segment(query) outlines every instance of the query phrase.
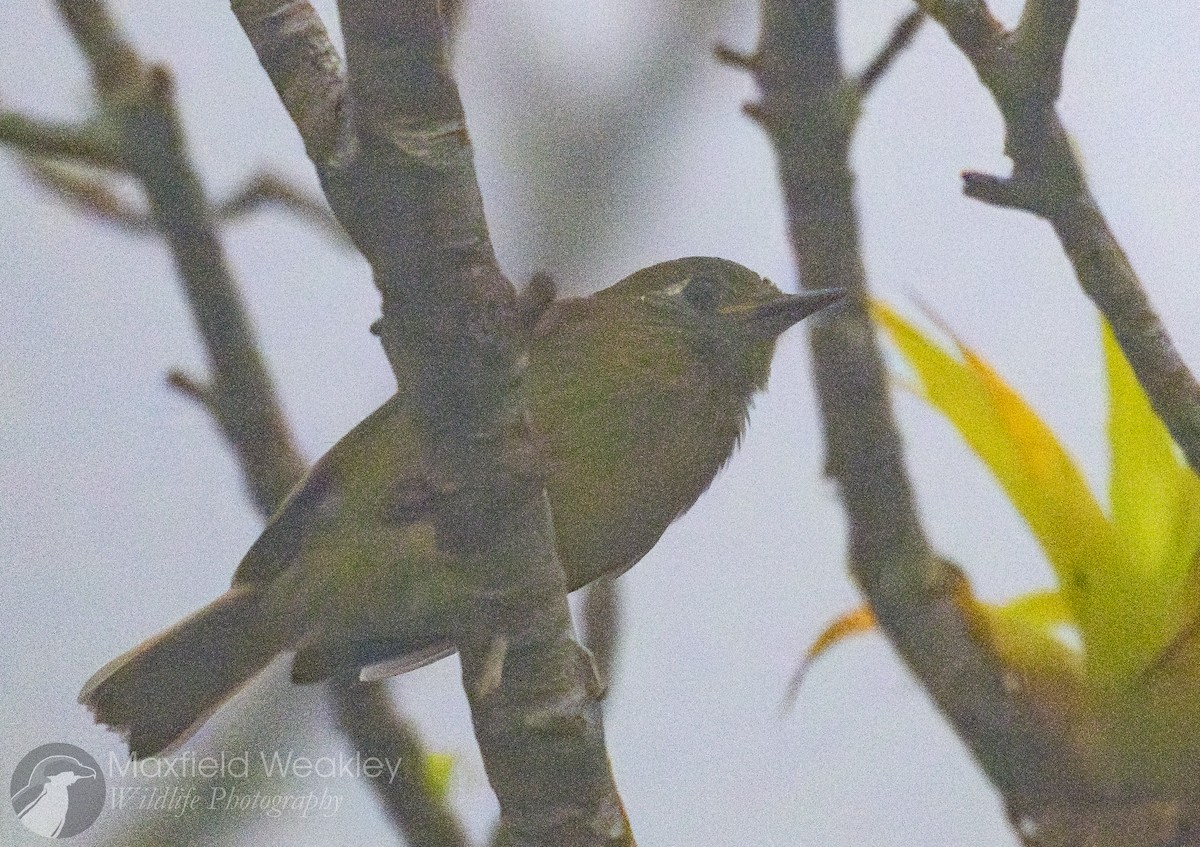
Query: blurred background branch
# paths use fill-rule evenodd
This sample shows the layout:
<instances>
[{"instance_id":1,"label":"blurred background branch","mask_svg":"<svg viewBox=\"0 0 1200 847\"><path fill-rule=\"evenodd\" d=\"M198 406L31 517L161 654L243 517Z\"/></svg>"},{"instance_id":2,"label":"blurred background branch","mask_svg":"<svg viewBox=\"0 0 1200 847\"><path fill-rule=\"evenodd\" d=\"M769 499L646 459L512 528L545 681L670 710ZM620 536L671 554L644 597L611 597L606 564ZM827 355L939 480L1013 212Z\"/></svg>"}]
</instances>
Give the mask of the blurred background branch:
<instances>
[{"instance_id":1,"label":"blurred background branch","mask_svg":"<svg viewBox=\"0 0 1200 847\"><path fill-rule=\"evenodd\" d=\"M99 114L93 124L116 128L110 135L79 127L51 127L9 112L0 119L0 139L25 153L32 173L39 182L82 211L134 231L160 234L169 244L194 319L202 337L211 373L203 378L172 371L169 382L207 410L238 457L245 484L260 515L266 520L306 470L279 404L238 287L220 242L219 226L267 205L278 205L344 241L346 237L323 204L268 173L252 178L218 204L208 202L187 152L169 71L162 65L146 65L122 37L101 0L59 0L59 10L90 64ZM408 770L424 767L424 748L413 727L388 704L384 684L335 684L333 700L343 729L362 755L388 756L403 748ZM232 709L228 725L207 743L215 750L235 737L256 736L262 744L296 742L308 697L279 673L270 672L254 698L241 698ZM465 844L460 825L442 798L433 795L425 781L410 778L397 785L371 780L382 805L412 845ZM194 840L227 826L218 816L146 815L115 837L125 843ZM146 196L148 212L120 197L103 173L79 169L80 164L132 175Z\"/></svg>"}]
</instances>

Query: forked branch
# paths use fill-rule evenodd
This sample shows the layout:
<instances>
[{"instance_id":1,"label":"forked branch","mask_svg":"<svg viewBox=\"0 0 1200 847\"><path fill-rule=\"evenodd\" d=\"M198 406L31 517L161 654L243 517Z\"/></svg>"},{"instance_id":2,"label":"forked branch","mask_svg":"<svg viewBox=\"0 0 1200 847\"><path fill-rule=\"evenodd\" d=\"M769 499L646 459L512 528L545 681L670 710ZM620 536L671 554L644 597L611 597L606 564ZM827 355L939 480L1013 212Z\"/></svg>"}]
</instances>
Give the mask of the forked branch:
<instances>
[{"instance_id":1,"label":"forked branch","mask_svg":"<svg viewBox=\"0 0 1200 847\"><path fill-rule=\"evenodd\" d=\"M1077 9L1077 0L1028 0L1016 29L1007 32L981 0L919 0L919 5L945 29L994 98L1005 122L1005 151L1013 162L1011 176L997 176L968 172L963 175L965 194L993 205L1030 211L1050 222L1072 264L1081 287L1108 320L1121 347L1156 411L1195 470L1200 473L1200 385L1183 361L1087 185L1081 165L1054 107L1060 93L1064 54Z\"/></svg>"}]
</instances>

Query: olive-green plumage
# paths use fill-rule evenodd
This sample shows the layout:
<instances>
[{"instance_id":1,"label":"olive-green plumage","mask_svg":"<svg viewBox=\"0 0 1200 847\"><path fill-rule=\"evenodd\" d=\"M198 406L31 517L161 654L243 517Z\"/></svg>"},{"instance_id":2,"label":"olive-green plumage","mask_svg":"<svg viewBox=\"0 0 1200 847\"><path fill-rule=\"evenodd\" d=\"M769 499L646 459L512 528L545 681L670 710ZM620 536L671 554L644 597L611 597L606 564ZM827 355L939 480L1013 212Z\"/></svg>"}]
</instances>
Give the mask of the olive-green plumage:
<instances>
[{"instance_id":1,"label":"olive-green plumage","mask_svg":"<svg viewBox=\"0 0 1200 847\"><path fill-rule=\"evenodd\" d=\"M591 297L554 303L534 328L527 373L531 421L548 459L547 485L560 557L572 591L605 574L621 574L648 552L668 526L697 500L735 449L742 434L751 399L766 384L777 335L795 322L839 298L836 291L784 296L768 281L732 261L692 257L652 266ZM324 455L278 511L238 566L231 590L184 621L111 662L90 679L79 696L100 720L125 734L134 755L151 755L182 742L217 707L282 651L294 651L293 680L310 683L335 674L400 672L448 654L456 590L453 563L437 547L430 523L403 517L396 481L418 475L415 423L402 391L366 418Z\"/></svg>"}]
</instances>

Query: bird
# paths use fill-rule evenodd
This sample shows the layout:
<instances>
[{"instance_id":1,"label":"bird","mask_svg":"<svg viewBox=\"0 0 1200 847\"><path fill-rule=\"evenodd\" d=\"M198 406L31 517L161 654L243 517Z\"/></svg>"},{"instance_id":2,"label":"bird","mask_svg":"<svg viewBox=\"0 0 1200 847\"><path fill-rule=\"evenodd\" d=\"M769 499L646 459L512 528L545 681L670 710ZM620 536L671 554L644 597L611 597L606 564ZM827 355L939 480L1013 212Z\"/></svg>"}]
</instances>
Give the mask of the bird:
<instances>
[{"instance_id":1,"label":"bird","mask_svg":"<svg viewBox=\"0 0 1200 847\"><path fill-rule=\"evenodd\" d=\"M96 771L71 756L63 755L51 755L41 760L35 765L25 786L13 796L13 805L19 819L25 826L36 834L51 838L58 838L66 822L70 804L69 787L79 780L96 778Z\"/></svg>"},{"instance_id":2,"label":"bird","mask_svg":"<svg viewBox=\"0 0 1200 847\"><path fill-rule=\"evenodd\" d=\"M670 525L697 501L741 442L753 397L766 386L777 338L792 325L842 298L840 289L788 294L743 265L714 257L688 257L652 265L591 296L552 301L539 310L529 332L526 384L529 423L546 463L545 479L559 558L572 592L603 575L619 576L645 555ZM411 401L403 387L334 445L289 495L240 562L229 590L189 617L108 663L87 681L78 697L97 720L124 735L135 758L173 750L280 653L293 652L291 680L300 684L353 675L367 679L418 667L454 652L451 628L460 581L452 555L439 547L432 523L396 501L410 495L402 481L418 474L418 430Z\"/></svg>"}]
</instances>

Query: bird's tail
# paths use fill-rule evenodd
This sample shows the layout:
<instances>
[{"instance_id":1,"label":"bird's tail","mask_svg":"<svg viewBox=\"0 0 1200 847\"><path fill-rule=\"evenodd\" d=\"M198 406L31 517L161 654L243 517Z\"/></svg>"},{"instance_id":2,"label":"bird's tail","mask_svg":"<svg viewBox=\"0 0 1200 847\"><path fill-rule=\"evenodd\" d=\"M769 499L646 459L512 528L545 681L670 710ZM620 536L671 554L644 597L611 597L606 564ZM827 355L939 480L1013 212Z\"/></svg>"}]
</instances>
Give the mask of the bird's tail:
<instances>
[{"instance_id":1,"label":"bird's tail","mask_svg":"<svg viewBox=\"0 0 1200 847\"><path fill-rule=\"evenodd\" d=\"M212 713L272 660L287 644L281 627L271 625L260 606L260 587L240 584L177 624L108 663L89 679L79 694L79 702L87 706L98 722L108 725L126 737L133 757L151 756L172 748L186 740Z\"/></svg>"}]
</instances>

